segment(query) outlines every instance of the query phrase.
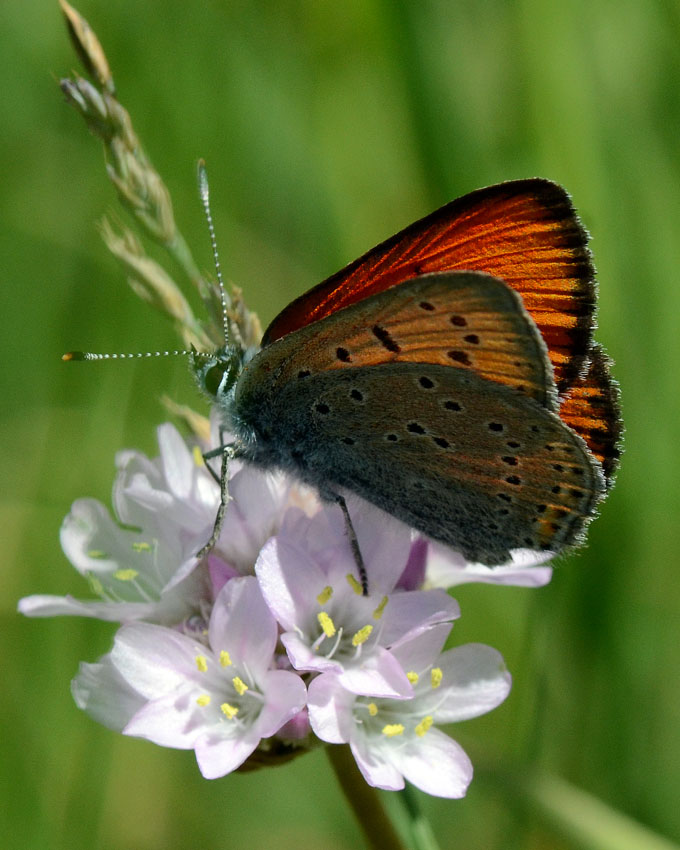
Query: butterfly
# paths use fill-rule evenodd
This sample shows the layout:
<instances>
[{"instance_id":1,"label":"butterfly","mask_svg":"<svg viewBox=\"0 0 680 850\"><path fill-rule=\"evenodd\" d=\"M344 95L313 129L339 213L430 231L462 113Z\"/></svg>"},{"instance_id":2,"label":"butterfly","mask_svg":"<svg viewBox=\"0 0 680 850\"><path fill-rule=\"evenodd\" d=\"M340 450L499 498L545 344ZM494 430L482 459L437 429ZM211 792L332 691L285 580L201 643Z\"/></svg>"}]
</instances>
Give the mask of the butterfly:
<instances>
[{"instance_id":1,"label":"butterfly","mask_svg":"<svg viewBox=\"0 0 680 850\"><path fill-rule=\"evenodd\" d=\"M235 436L228 452L262 468L282 470L316 488L324 499L338 501L346 512L344 492L356 494L432 539L458 550L470 561L490 565L506 563L515 549L558 552L582 541L585 528L612 483L618 463L622 430L617 386L610 376L610 360L593 338L596 291L587 235L564 188L539 178L506 182L475 191L446 205L391 237L289 304L270 324L254 357L233 343L210 354L196 354L192 362L199 383L219 408L223 426Z\"/></svg>"}]
</instances>

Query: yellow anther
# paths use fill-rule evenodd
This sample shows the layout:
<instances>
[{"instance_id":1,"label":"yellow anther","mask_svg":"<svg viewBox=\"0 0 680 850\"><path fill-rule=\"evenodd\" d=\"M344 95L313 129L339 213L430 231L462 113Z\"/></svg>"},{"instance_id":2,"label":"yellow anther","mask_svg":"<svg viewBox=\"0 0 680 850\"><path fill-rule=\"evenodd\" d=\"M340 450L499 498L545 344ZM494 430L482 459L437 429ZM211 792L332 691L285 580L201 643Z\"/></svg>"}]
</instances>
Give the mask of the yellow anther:
<instances>
[{"instance_id":1,"label":"yellow anther","mask_svg":"<svg viewBox=\"0 0 680 850\"><path fill-rule=\"evenodd\" d=\"M133 551L139 552L146 551L151 551L151 545L147 542L133 542L132 547Z\"/></svg>"},{"instance_id":2,"label":"yellow anther","mask_svg":"<svg viewBox=\"0 0 680 850\"><path fill-rule=\"evenodd\" d=\"M443 673L440 667L436 667L431 669L431 688L438 688L441 684L443 677Z\"/></svg>"},{"instance_id":3,"label":"yellow anther","mask_svg":"<svg viewBox=\"0 0 680 850\"><path fill-rule=\"evenodd\" d=\"M193 459L196 466L199 467L204 466L205 464L202 452L198 446L194 446L192 450Z\"/></svg>"},{"instance_id":4,"label":"yellow anther","mask_svg":"<svg viewBox=\"0 0 680 850\"><path fill-rule=\"evenodd\" d=\"M383 727L382 732L386 737L392 737L402 735L404 731L404 726L401 724L388 724Z\"/></svg>"},{"instance_id":5,"label":"yellow anther","mask_svg":"<svg viewBox=\"0 0 680 850\"><path fill-rule=\"evenodd\" d=\"M231 705L225 702L220 707L222 712L228 719L232 719L238 714L239 708Z\"/></svg>"},{"instance_id":6,"label":"yellow anther","mask_svg":"<svg viewBox=\"0 0 680 850\"><path fill-rule=\"evenodd\" d=\"M223 667L231 666L232 663L229 652L225 650L220 651L219 659L220 665Z\"/></svg>"},{"instance_id":7,"label":"yellow anther","mask_svg":"<svg viewBox=\"0 0 680 850\"><path fill-rule=\"evenodd\" d=\"M406 673L407 678L412 685L416 685L418 683L419 679L419 675L414 671L410 671Z\"/></svg>"},{"instance_id":8,"label":"yellow anther","mask_svg":"<svg viewBox=\"0 0 680 850\"><path fill-rule=\"evenodd\" d=\"M424 717L422 721L415 727L415 732L418 737L423 737L433 724L433 717L429 715Z\"/></svg>"},{"instance_id":9,"label":"yellow anther","mask_svg":"<svg viewBox=\"0 0 680 850\"><path fill-rule=\"evenodd\" d=\"M359 596L363 595L363 589L360 583L353 574L350 573L346 575L346 579L354 592Z\"/></svg>"},{"instance_id":10,"label":"yellow anther","mask_svg":"<svg viewBox=\"0 0 680 850\"><path fill-rule=\"evenodd\" d=\"M131 581L135 579L139 574L137 570L130 568L126 569L122 569L118 570L113 574L115 579L122 581Z\"/></svg>"},{"instance_id":11,"label":"yellow anther","mask_svg":"<svg viewBox=\"0 0 680 850\"><path fill-rule=\"evenodd\" d=\"M198 697L196 701L199 706L204 707L208 706L211 701L211 696L207 694L203 694Z\"/></svg>"},{"instance_id":12,"label":"yellow anther","mask_svg":"<svg viewBox=\"0 0 680 850\"><path fill-rule=\"evenodd\" d=\"M109 556L103 551L94 549L87 552L88 557L95 559L105 559Z\"/></svg>"},{"instance_id":13,"label":"yellow anther","mask_svg":"<svg viewBox=\"0 0 680 850\"><path fill-rule=\"evenodd\" d=\"M352 645L356 647L366 642L370 636L373 630L373 625L368 624L356 632L352 638Z\"/></svg>"},{"instance_id":14,"label":"yellow anther","mask_svg":"<svg viewBox=\"0 0 680 850\"><path fill-rule=\"evenodd\" d=\"M316 599L319 605L325 605L330 599L333 593L332 587L328 585L317 595Z\"/></svg>"},{"instance_id":15,"label":"yellow anther","mask_svg":"<svg viewBox=\"0 0 680 850\"><path fill-rule=\"evenodd\" d=\"M374 611L373 614L374 619L378 620L382 617L385 608L388 602L388 596L383 596L382 600Z\"/></svg>"},{"instance_id":16,"label":"yellow anther","mask_svg":"<svg viewBox=\"0 0 680 850\"><path fill-rule=\"evenodd\" d=\"M239 696L243 696L243 695L248 689L248 687L243 681L240 677L237 676L232 679L232 683Z\"/></svg>"},{"instance_id":17,"label":"yellow anther","mask_svg":"<svg viewBox=\"0 0 680 850\"><path fill-rule=\"evenodd\" d=\"M204 655L197 655L195 659L197 668L199 672L207 672L208 668L207 657Z\"/></svg>"},{"instance_id":18,"label":"yellow anther","mask_svg":"<svg viewBox=\"0 0 680 850\"><path fill-rule=\"evenodd\" d=\"M336 634L336 628L331 617L327 613L322 611L317 614L317 619L321 628L326 636L326 637L331 638Z\"/></svg>"},{"instance_id":19,"label":"yellow anther","mask_svg":"<svg viewBox=\"0 0 680 850\"><path fill-rule=\"evenodd\" d=\"M369 715L373 717L377 715L378 711L378 709L377 705L373 702L372 702L370 703L369 703L367 707L368 707Z\"/></svg>"}]
</instances>

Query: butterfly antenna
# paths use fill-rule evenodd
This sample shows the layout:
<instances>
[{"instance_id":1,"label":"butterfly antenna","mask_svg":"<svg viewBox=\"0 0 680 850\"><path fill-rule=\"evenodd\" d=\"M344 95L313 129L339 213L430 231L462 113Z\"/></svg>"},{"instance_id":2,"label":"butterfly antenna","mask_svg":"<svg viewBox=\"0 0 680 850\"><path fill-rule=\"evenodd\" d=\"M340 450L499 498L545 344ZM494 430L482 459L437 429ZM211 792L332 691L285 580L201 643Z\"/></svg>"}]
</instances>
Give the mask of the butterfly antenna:
<instances>
[{"instance_id":1,"label":"butterfly antenna","mask_svg":"<svg viewBox=\"0 0 680 850\"><path fill-rule=\"evenodd\" d=\"M132 359L173 356L185 356L198 354L193 350L173 350L171 351L141 352L137 353L100 353L76 351L71 351L61 356L63 361L80 361Z\"/></svg>"},{"instance_id":2,"label":"butterfly antenna","mask_svg":"<svg viewBox=\"0 0 680 850\"><path fill-rule=\"evenodd\" d=\"M201 158L198 162L198 171L199 193L203 206L209 233L214 262L219 289L222 313L222 319L225 345L229 340L229 324L227 312L227 297L222 275L213 221L210 207L209 192L209 186L205 161Z\"/></svg>"}]
</instances>

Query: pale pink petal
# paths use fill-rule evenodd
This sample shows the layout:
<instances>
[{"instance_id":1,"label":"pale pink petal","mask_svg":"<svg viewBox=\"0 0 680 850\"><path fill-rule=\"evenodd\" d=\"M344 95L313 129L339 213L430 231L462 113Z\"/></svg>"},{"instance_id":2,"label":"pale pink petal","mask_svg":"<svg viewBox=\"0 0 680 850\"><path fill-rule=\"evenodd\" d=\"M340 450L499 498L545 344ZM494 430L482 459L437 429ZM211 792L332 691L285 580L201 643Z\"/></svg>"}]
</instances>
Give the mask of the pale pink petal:
<instances>
[{"instance_id":1,"label":"pale pink petal","mask_svg":"<svg viewBox=\"0 0 680 850\"><path fill-rule=\"evenodd\" d=\"M412 696L413 690L404 670L392 654L381 646L375 646L358 664L346 665L344 670L338 676L340 683L351 692L379 697L407 698Z\"/></svg>"},{"instance_id":2,"label":"pale pink petal","mask_svg":"<svg viewBox=\"0 0 680 850\"><path fill-rule=\"evenodd\" d=\"M262 677L270 664L277 640L277 625L263 598L255 576L247 576L233 579L224 586L216 599L209 624L209 642L214 652L218 653L222 650L227 650L237 666L242 665L248 669L256 682Z\"/></svg>"},{"instance_id":3,"label":"pale pink petal","mask_svg":"<svg viewBox=\"0 0 680 850\"><path fill-rule=\"evenodd\" d=\"M381 620L381 643L388 646L441 622L450 622L460 616L459 604L442 589L433 589L425 591L396 592L390 595Z\"/></svg>"},{"instance_id":4,"label":"pale pink petal","mask_svg":"<svg viewBox=\"0 0 680 850\"><path fill-rule=\"evenodd\" d=\"M285 631L290 631L304 624L316 595L322 592L328 581L327 577L305 551L279 536L267 542L262 549L258 558L255 569L264 597L272 612Z\"/></svg>"},{"instance_id":5,"label":"pale pink petal","mask_svg":"<svg viewBox=\"0 0 680 850\"><path fill-rule=\"evenodd\" d=\"M286 723L298 714L305 705L307 697L307 690L301 678L296 674L287 671L275 670L267 673L261 682L265 703L255 724L254 728L259 736L264 738L269 737L278 731Z\"/></svg>"},{"instance_id":6,"label":"pale pink petal","mask_svg":"<svg viewBox=\"0 0 680 850\"><path fill-rule=\"evenodd\" d=\"M308 706L310 723L316 735L322 740L332 743L344 743L349 741L354 723L352 715L352 707L355 701L355 695L341 687L336 676L332 674L324 674L313 679L308 688Z\"/></svg>"}]
</instances>

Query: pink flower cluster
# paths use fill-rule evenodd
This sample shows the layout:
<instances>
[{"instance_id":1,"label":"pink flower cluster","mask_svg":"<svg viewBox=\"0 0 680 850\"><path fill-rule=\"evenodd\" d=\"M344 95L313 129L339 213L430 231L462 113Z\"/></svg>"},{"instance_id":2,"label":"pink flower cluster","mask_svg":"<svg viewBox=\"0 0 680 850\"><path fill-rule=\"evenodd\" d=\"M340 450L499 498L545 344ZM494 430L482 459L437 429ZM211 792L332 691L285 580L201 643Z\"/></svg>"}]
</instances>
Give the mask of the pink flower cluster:
<instances>
[{"instance_id":1,"label":"pink flower cluster","mask_svg":"<svg viewBox=\"0 0 680 850\"><path fill-rule=\"evenodd\" d=\"M88 580L98 599L84 602L69 597L31 596L20 601L19 610L29 616L82 615L121 623L111 651L94 664L83 663L71 687L77 704L105 726L164 746L194 750L203 776L220 777L242 765L254 753L282 745L291 750L327 744L348 744L368 784L395 791L407 780L431 795L463 797L472 776L472 766L463 749L437 726L481 715L502 703L510 690L510 677L497 650L477 643L444 649L460 607L444 589L470 580L539 587L551 579L551 567L539 565L534 553L518 551L511 564L492 568L466 563L459 555L417 538L405 526L363 502L348 501L368 576L369 595L363 596L340 508L321 504L315 495L283 477L232 462L229 469L229 500L219 541L208 558L195 557L211 533L219 501L219 487L204 465L200 447L187 445L172 425L162 425L158 432L160 456L152 460L134 451L120 452L113 498L116 522L96 500L77 500L63 524L60 542L69 560Z\"/></svg>"}]
</instances>

